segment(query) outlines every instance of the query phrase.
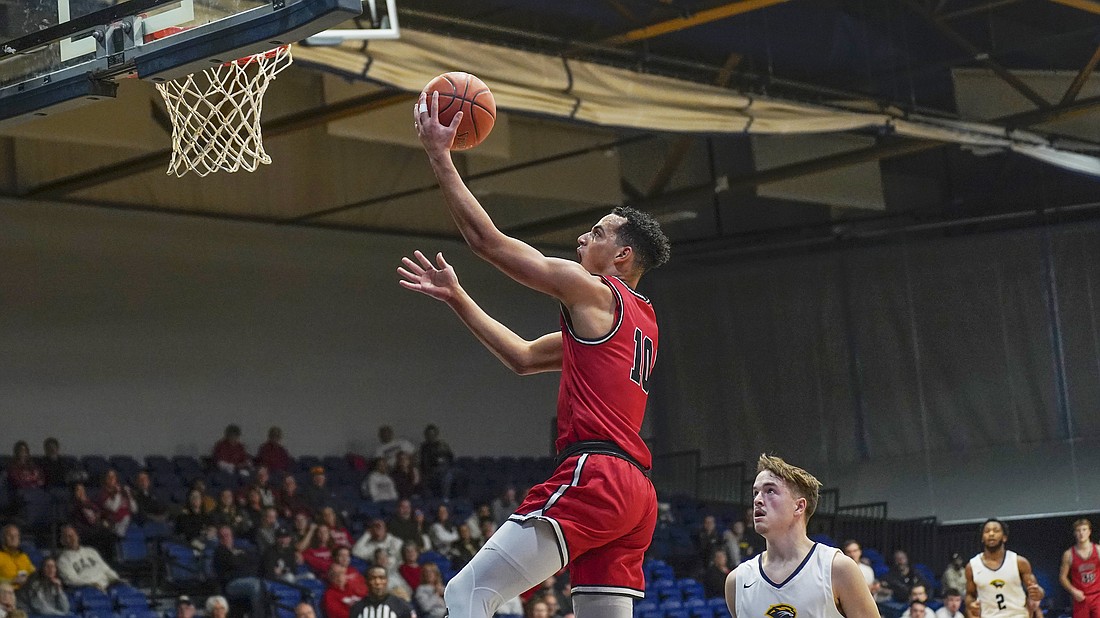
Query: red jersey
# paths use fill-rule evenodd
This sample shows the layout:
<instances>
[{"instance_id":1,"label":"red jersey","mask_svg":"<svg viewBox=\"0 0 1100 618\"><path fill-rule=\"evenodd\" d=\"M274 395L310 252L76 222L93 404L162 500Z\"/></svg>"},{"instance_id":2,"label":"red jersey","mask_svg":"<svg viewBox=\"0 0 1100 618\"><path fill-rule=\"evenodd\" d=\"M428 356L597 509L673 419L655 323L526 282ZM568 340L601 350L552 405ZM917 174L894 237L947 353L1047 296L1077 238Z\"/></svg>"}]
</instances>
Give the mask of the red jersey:
<instances>
[{"instance_id":1,"label":"red jersey","mask_svg":"<svg viewBox=\"0 0 1100 618\"><path fill-rule=\"evenodd\" d=\"M1071 548L1072 560L1069 572L1069 579L1072 585L1088 596L1100 593L1100 555L1095 544L1090 543L1091 551L1087 558L1081 558L1075 546Z\"/></svg>"},{"instance_id":2,"label":"red jersey","mask_svg":"<svg viewBox=\"0 0 1100 618\"><path fill-rule=\"evenodd\" d=\"M616 277L601 276L601 280L612 289L615 300L615 321L610 333L598 339L584 339L573 333L569 317L563 308L561 321L563 344L562 372L558 400L556 449L560 452L569 445L579 441L597 440L613 442L648 470L652 465L651 455L640 434L649 388L649 377L657 355L658 331L655 315L650 301Z\"/></svg>"}]
</instances>

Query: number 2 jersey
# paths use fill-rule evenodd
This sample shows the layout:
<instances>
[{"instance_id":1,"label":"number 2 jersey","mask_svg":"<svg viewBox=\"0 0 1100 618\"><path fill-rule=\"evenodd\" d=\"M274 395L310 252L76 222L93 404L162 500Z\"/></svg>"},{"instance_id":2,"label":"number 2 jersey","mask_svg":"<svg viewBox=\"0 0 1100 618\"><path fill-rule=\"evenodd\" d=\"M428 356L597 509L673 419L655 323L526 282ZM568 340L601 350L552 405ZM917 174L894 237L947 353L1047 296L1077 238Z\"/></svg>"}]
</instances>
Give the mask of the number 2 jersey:
<instances>
[{"instance_id":1,"label":"number 2 jersey","mask_svg":"<svg viewBox=\"0 0 1100 618\"><path fill-rule=\"evenodd\" d=\"M1018 554L1007 549L1003 563L996 569L989 568L982 560L982 554L978 554L970 560L973 579L977 589L977 595L981 605L981 618L1026 618L1029 614L1026 604L1026 596L1019 570Z\"/></svg>"},{"instance_id":2,"label":"number 2 jersey","mask_svg":"<svg viewBox=\"0 0 1100 618\"><path fill-rule=\"evenodd\" d=\"M657 353L658 331L654 310L646 297L637 293L618 277L600 276L601 280L612 289L616 308L613 327L608 334L597 339L580 338L573 332L568 313L562 310L563 359L558 401L556 450L561 451L572 443L592 440L613 442L648 470L652 464L651 454L640 435L649 388L649 378Z\"/></svg>"}]
</instances>

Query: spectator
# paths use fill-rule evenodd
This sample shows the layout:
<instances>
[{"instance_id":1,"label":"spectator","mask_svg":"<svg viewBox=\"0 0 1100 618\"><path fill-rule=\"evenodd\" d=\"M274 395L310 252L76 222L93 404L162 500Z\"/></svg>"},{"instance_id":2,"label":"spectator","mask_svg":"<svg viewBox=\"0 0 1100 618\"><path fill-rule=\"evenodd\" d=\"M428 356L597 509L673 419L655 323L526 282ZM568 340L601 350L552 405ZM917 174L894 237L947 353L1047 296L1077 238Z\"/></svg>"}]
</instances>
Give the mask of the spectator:
<instances>
[{"instance_id":1,"label":"spectator","mask_svg":"<svg viewBox=\"0 0 1100 618\"><path fill-rule=\"evenodd\" d=\"M419 454L421 475L426 489L433 495L445 499L450 498L450 492L454 477L452 467L454 455L450 446L440 438L438 426L431 424L424 429L424 440L421 444Z\"/></svg>"},{"instance_id":2,"label":"spectator","mask_svg":"<svg viewBox=\"0 0 1100 618\"><path fill-rule=\"evenodd\" d=\"M252 467L252 460L245 446L241 441L241 430L238 425L230 424L224 430L223 438L214 445L212 453L212 460L217 468L224 471L245 476L249 475Z\"/></svg>"},{"instance_id":3,"label":"spectator","mask_svg":"<svg viewBox=\"0 0 1100 618\"><path fill-rule=\"evenodd\" d=\"M482 521L493 521L492 508L490 504L486 503L480 503L469 517L465 521L472 537L480 541L480 525Z\"/></svg>"},{"instance_id":4,"label":"spectator","mask_svg":"<svg viewBox=\"0 0 1100 618\"><path fill-rule=\"evenodd\" d=\"M380 519L373 519L366 531L356 542L352 549L353 556L366 560L373 560L376 550L380 548L385 550L390 556L398 555L401 550L402 544L401 540L388 532L385 522Z\"/></svg>"},{"instance_id":5,"label":"spectator","mask_svg":"<svg viewBox=\"0 0 1100 618\"><path fill-rule=\"evenodd\" d=\"M964 618L964 614L961 612L962 600L962 596L960 590L947 587L944 591L944 603L942 607L934 613L936 618Z\"/></svg>"},{"instance_id":6,"label":"spectator","mask_svg":"<svg viewBox=\"0 0 1100 618\"><path fill-rule=\"evenodd\" d=\"M431 549L432 545L430 538L430 525L427 521L426 516L422 509L415 509L413 513L413 520L415 524L419 541L418 545L425 551Z\"/></svg>"},{"instance_id":7,"label":"spectator","mask_svg":"<svg viewBox=\"0 0 1100 618\"><path fill-rule=\"evenodd\" d=\"M31 458L28 443L20 439L13 445L13 458L7 469L8 482L11 489L17 491L26 489L41 488L45 486L45 476L43 471Z\"/></svg>"},{"instance_id":8,"label":"spectator","mask_svg":"<svg viewBox=\"0 0 1100 618\"><path fill-rule=\"evenodd\" d=\"M271 476L268 467L260 465L256 470L252 483L245 487L244 492L244 499L246 502L248 493L254 490L259 494L261 506L277 506L277 495L275 490L271 484Z\"/></svg>"},{"instance_id":9,"label":"spectator","mask_svg":"<svg viewBox=\"0 0 1100 618\"><path fill-rule=\"evenodd\" d=\"M841 547L843 552L854 561L856 562L873 597L878 593L880 586L870 565L864 563L862 559L862 548L858 541L852 540L847 540L842 543Z\"/></svg>"},{"instance_id":10,"label":"spectator","mask_svg":"<svg viewBox=\"0 0 1100 618\"><path fill-rule=\"evenodd\" d=\"M334 563L330 565L327 577L327 585L323 597L323 607L326 618L349 618L350 608L361 600L362 596L349 589L347 581L346 567Z\"/></svg>"},{"instance_id":11,"label":"spectator","mask_svg":"<svg viewBox=\"0 0 1100 618\"><path fill-rule=\"evenodd\" d=\"M935 618L935 614L933 610L927 606L928 598L927 590L923 584L915 584L910 588L909 599L909 608L903 613L901 618ZM914 609L919 603L920 610L914 610Z\"/></svg>"},{"instance_id":12,"label":"spectator","mask_svg":"<svg viewBox=\"0 0 1100 618\"><path fill-rule=\"evenodd\" d=\"M62 582L69 587L92 586L104 591L111 585L121 581L120 577L107 563L96 549L82 546L80 537L75 527L71 525L63 525L60 532L62 550L57 560L58 569Z\"/></svg>"},{"instance_id":13,"label":"spectator","mask_svg":"<svg viewBox=\"0 0 1100 618\"><path fill-rule=\"evenodd\" d=\"M929 618L934 617L934 613L928 608L925 601L915 600L909 602L907 609L902 613L902 618L910 618L910 616L924 616Z\"/></svg>"},{"instance_id":14,"label":"spectator","mask_svg":"<svg viewBox=\"0 0 1100 618\"><path fill-rule=\"evenodd\" d=\"M305 601L301 601L295 606L294 613L294 618L317 618L313 606L309 603Z\"/></svg>"},{"instance_id":15,"label":"spectator","mask_svg":"<svg viewBox=\"0 0 1100 618\"><path fill-rule=\"evenodd\" d=\"M927 584L916 571L911 568L907 554L902 550L895 550L894 555L894 565L887 574L885 579L887 587L891 590L893 601L907 603L910 599L910 589L917 585L925 586L927 591Z\"/></svg>"},{"instance_id":16,"label":"spectator","mask_svg":"<svg viewBox=\"0 0 1100 618\"><path fill-rule=\"evenodd\" d=\"M696 549L700 559L700 563L706 567L711 561L715 549L723 546L722 534L718 530L716 520L713 515L706 515L702 521L701 528L697 531L695 541Z\"/></svg>"},{"instance_id":17,"label":"spectator","mask_svg":"<svg viewBox=\"0 0 1100 618\"><path fill-rule=\"evenodd\" d=\"M323 523L311 525L312 533L305 538L307 542L304 548L300 543L299 547L304 561L314 574L320 577L325 577L333 559L333 551L338 547L333 541L329 527Z\"/></svg>"},{"instance_id":18,"label":"spectator","mask_svg":"<svg viewBox=\"0 0 1100 618\"><path fill-rule=\"evenodd\" d=\"M422 532L414 518L411 501L406 498L402 498L398 502L396 511L392 517L388 520L387 525L390 532L406 543L411 542L417 544L418 548L423 549L427 549L422 543Z\"/></svg>"},{"instance_id":19,"label":"spectator","mask_svg":"<svg viewBox=\"0 0 1100 618\"><path fill-rule=\"evenodd\" d=\"M730 571L729 560L727 552L725 548L719 547L712 551L710 560L703 577L703 582L706 598L722 597L724 594L725 580Z\"/></svg>"},{"instance_id":20,"label":"spectator","mask_svg":"<svg viewBox=\"0 0 1100 618\"><path fill-rule=\"evenodd\" d=\"M541 597L533 598L525 605L525 614L526 618L552 618L549 605L545 599Z\"/></svg>"},{"instance_id":21,"label":"spectator","mask_svg":"<svg viewBox=\"0 0 1100 618\"><path fill-rule=\"evenodd\" d=\"M256 528L260 525L264 517L264 510L268 508L274 508L274 505L264 505L262 501L261 494L258 489L254 487L249 487L245 495L244 505L237 510L242 519L238 536L243 535L251 536Z\"/></svg>"},{"instance_id":22,"label":"spectator","mask_svg":"<svg viewBox=\"0 0 1100 618\"><path fill-rule=\"evenodd\" d=\"M345 567L348 589L361 598L367 595L367 586L365 576L351 565L351 551L349 547L339 546L332 550L332 563Z\"/></svg>"},{"instance_id":23,"label":"spectator","mask_svg":"<svg viewBox=\"0 0 1100 618\"><path fill-rule=\"evenodd\" d=\"M292 534L288 529L279 528L276 533L276 543L265 550L261 556L261 576L266 579L281 581L293 584L296 580L297 565L301 562L295 549L291 544Z\"/></svg>"},{"instance_id":24,"label":"spectator","mask_svg":"<svg viewBox=\"0 0 1100 618\"><path fill-rule=\"evenodd\" d=\"M256 456L256 464L269 470L280 474L287 473L290 469L292 460L286 448L280 444L284 434L279 426L273 426L269 428L267 441L260 446Z\"/></svg>"},{"instance_id":25,"label":"spectator","mask_svg":"<svg viewBox=\"0 0 1100 618\"><path fill-rule=\"evenodd\" d=\"M216 506L216 502L210 494L208 493L206 484L204 479L200 477L192 481L190 489L198 491L201 497L201 508L204 513L209 514Z\"/></svg>"},{"instance_id":26,"label":"spectator","mask_svg":"<svg viewBox=\"0 0 1100 618\"><path fill-rule=\"evenodd\" d=\"M387 616L393 618L415 618L415 614L410 604L394 595L390 592L388 573L384 567L374 566L367 570L368 595L351 607L350 615L355 617L366 616Z\"/></svg>"},{"instance_id":27,"label":"spectator","mask_svg":"<svg viewBox=\"0 0 1100 618\"><path fill-rule=\"evenodd\" d=\"M413 593L412 589L399 573L395 559L386 549L380 547L374 552L374 556L372 562L373 566L385 568L387 572L387 577L391 592L399 596L404 599L411 599Z\"/></svg>"},{"instance_id":28,"label":"spectator","mask_svg":"<svg viewBox=\"0 0 1100 618\"><path fill-rule=\"evenodd\" d=\"M512 486L508 486L498 498L494 499L491 506L492 510L492 516L497 527L503 524L515 511L518 507L516 488ZM483 536L482 541L486 540Z\"/></svg>"},{"instance_id":29,"label":"spectator","mask_svg":"<svg viewBox=\"0 0 1100 618\"><path fill-rule=\"evenodd\" d=\"M320 513L325 508L335 504L335 500L331 490L327 485L327 479L324 467L320 466L314 466L311 470L311 482L302 491L302 498L312 514Z\"/></svg>"},{"instance_id":30,"label":"spectator","mask_svg":"<svg viewBox=\"0 0 1100 618\"><path fill-rule=\"evenodd\" d=\"M557 580L556 576L551 575L537 586L530 598L540 598L546 602L552 615L561 617L563 609L569 601L565 596L561 594L557 588Z\"/></svg>"},{"instance_id":31,"label":"spectator","mask_svg":"<svg viewBox=\"0 0 1100 618\"><path fill-rule=\"evenodd\" d=\"M419 563L419 550L417 544L406 542L401 549L401 563L398 568L398 572L407 583L415 590L420 584L422 569Z\"/></svg>"},{"instance_id":32,"label":"spectator","mask_svg":"<svg viewBox=\"0 0 1100 618\"><path fill-rule=\"evenodd\" d=\"M360 490L361 496L376 502L398 500L397 488L393 478L389 475L389 466L385 458L380 457L374 460L372 470L363 481Z\"/></svg>"},{"instance_id":33,"label":"spectator","mask_svg":"<svg viewBox=\"0 0 1100 618\"><path fill-rule=\"evenodd\" d=\"M188 492L186 505L176 517L175 526L175 535L190 545L201 540L205 530L212 522L203 508L203 497L200 491L195 488Z\"/></svg>"},{"instance_id":34,"label":"spectator","mask_svg":"<svg viewBox=\"0 0 1100 618\"><path fill-rule=\"evenodd\" d=\"M85 486L81 483L75 483L72 490L72 502L69 522L75 527L79 537L106 557L113 558L117 538L110 529L110 523L103 516L102 507L88 497Z\"/></svg>"},{"instance_id":35,"label":"spectator","mask_svg":"<svg viewBox=\"0 0 1100 618\"><path fill-rule=\"evenodd\" d=\"M395 437L395 433L391 426L385 425L379 427L378 434L380 445L375 449L374 458L386 461L388 467L392 468L396 466L398 455L403 452L411 457L415 453L416 449L412 442L406 439Z\"/></svg>"},{"instance_id":36,"label":"spectator","mask_svg":"<svg viewBox=\"0 0 1100 618\"><path fill-rule=\"evenodd\" d=\"M410 498L420 494L422 487L422 481L420 472L414 464L412 455L403 451L398 453L395 463L390 474L394 481L399 498Z\"/></svg>"},{"instance_id":37,"label":"spectator","mask_svg":"<svg viewBox=\"0 0 1100 618\"><path fill-rule=\"evenodd\" d=\"M953 589L957 591L962 591L966 589L966 577L965 573L966 561L960 553L956 552L950 556L950 561L943 574L941 580L941 585L946 594L946 589Z\"/></svg>"},{"instance_id":38,"label":"spectator","mask_svg":"<svg viewBox=\"0 0 1100 618\"><path fill-rule=\"evenodd\" d=\"M65 487L74 482L83 482L87 479L85 473L72 469L68 463L60 457L60 443L55 437L47 437L43 443L44 455L41 462L45 486L60 488Z\"/></svg>"},{"instance_id":39,"label":"spectator","mask_svg":"<svg viewBox=\"0 0 1100 618\"><path fill-rule=\"evenodd\" d=\"M213 558L213 568L216 579L226 598L234 602L243 601L248 602L250 606L249 616L253 618L262 618L266 611L263 585L259 577L260 569L260 559L254 550L236 547L231 526L223 525L217 528L217 543Z\"/></svg>"},{"instance_id":40,"label":"spectator","mask_svg":"<svg viewBox=\"0 0 1100 618\"><path fill-rule=\"evenodd\" d=\"M29 557L21 548L21 533L19 527L13 524L8 524L0 532L0 582L10 583L14 590L18 590L36 570Z\"/></svg>"},{"instance_id":41,"label":"spectator","mask_svg":"<svg viewBox=\"0 0 1100 618\"><path fill-rule=\"evenodd\" d=\"M297 484L295 477L291 475L287 475L283 480L282 488L277 499L277 507L280 513L281 517L288 519L292 518L298 513L306 513L312 516L312 513L308 504L303 498Z\"/></svg>"},{"instance_id":42,"label":"spectator","mask_svg":"<svg viewBox=\"0 0 1100 618\"><path fill-rule=\"evenodd\" d=\"M208 618L225 618L229 615L230 609L229 603L225 596L215 595L208 598L205 604L206 613Z\"/></svg>"},{"instance_id":43,"label":"spectator","mask_svg":"<svg viewBox=\"0 0 1100 618\"><path fill-rule=\"evenodd\" d=\"M736 519L731 521L727 529L722 536L722 543L731 566L736 566L745 559L746 553L749 549L749 545L747 540L745 522Z\"/></svg>"},{"instance_id":44,"label":"spectator","mask_svg":"<svg viewBox=\"0 0 1100 618\"><path fill-rule=\"evenodd\" d=\"M332 538L335 545L340 546L351 547L353 541L349 531L341 523L334 508L329 506L322 509L320 513L321 522L329 527Z\"/></svg>"},{"instance_id":45,"label":"spectator","mask_svg":"<svg viewBox=\"0 0 1100 618\"><path fill-rule=\"evenodd\" d=\"M133 514L136 521L143 523L149 521L166 522L168 517L168 507L159 499L152 494L152 484L150 475L147 470L140 470L134 480L134 486L130 489L129 494L132 500Z\"/></svg>"},{"instance_id":46,"label":"spectator","mask_svg":"<svg viewBox=\"0 0 1100 618\"><path fill-rule=\"evenodd\" d=\"M253 529L252 538L261 554L276 543L276 534L279 526L277 509L269 507L264 509L259 526Z\"/></svg>"},{"instance_id":47,"label":"spectator","mask_svg":"<svg viewBox=\"0 0 1100 618\"><path fill-rule=\"evenodd\" d=\"M109 469L104 473L98 503L104 520L108 523L111 530L118 538L124 537L132 519L132 500L129 494L129 489L121 485L117 471L113 469Z\"/></svg>"},{"instance_id":48,"label":"spectator","mask_svg":"<svg viewBox=\"0 0 1100 618\"><path fill-rule=\"evenodd\" d=\"M19 590L18 595L20 602L35 615L62 616L70 614L70 604L69 599L63 588L63 584L59 576L57 562L55 558L48 556L42 560L40 569L32 575Z\"/></svg>"},{"instance_id":49,"label":"spectator","mask_svg":"<svg viewBox=\"0 0 1100 618\"><path fill-rule=\"evenodd\" d=\"M315 525L305 513L296 513L293 518L293 544L300 552L309 547L309 542L306 538L313 533L312 526Z\"/></svg>"},{"instance_id":50,"label":"spectator","mask_svg":"<svg viewBox=\"0 0 1100 618\"><path fill-rule=\"evenodd\" d=\"M176 600L176 618L195 618L196 612L195 607L189 596L183 595Z\"/></svg>"},{"instance_id":51,"label":"spectator","mask_svg":"<svg viewBox=\"0 0 1100 618\"><path fill-rule=\"evenodd\" d=\"M481 542L472 535L472 531L468 523L464 523L458 526L458 533L459 537L454 546L454 552L452 560L452 566L455 570L459 570L468 563L482 546ZM492 525L492 520L487 520L482 523Z\"/></svg>"},{"instance_id":52,"label":"spectator","mask_svg":"<svg viewBox=\"0 0 1100 618\"><path fill-rule=\"evenodd\" d=\"M421 584L415 588L414 600L416 605L420 611L418 615L428 618L444 618L447 614L447 607L444 598L444 586L441 572L436 564L430 562L423 565L421 572Z\"/></svg>"},{"instance_id":53,"label":"spectator","mask_svg":"<svg viewBox=\"0 0 1100 618\"><path fill-rule=\"evenodd\" d=\"M210 522L216 526L227 525L232 528L235 536L241 537L248 533L251 527L251 522L247 520L243 513L238 509L232 489L223 489L218 495L217 503L213 511L209 513Z\"/></svg>"},{"instance_id":54,"label":"spectator","mask_svg":"<svg viewBox=\"0 0 1100 618\"><path fill-rule=\"evenodd\" d=\"M9 582L0 583L0 618L28 618L25 611L17 607L15 590Z\"/></svg>"},{"instance_id":55,"label":"spectator","mask_svg":"<svg viewBox=\"0 0 1100 618\"><path fill-rule=\"evenodd\" d=\"M437 508L436 520L429 529L429 536L432 542L432 546L434 550L446 556L451 557L454 543L458 540L458 534L455 526L450 517L450 509L444 504L440 504Z\"/></svg>"},{"instance_id":56,"label":"spectator","mask_svg":"<svg viewBox=\"0 0 1100 618\"><path fill-rule=\"evenodd\" d=\"M551 618L561 618L562 616L560 602L556 595L551 591L540 591L534 598L546 604L548 613Z\"/></svg>"}]
</instances>

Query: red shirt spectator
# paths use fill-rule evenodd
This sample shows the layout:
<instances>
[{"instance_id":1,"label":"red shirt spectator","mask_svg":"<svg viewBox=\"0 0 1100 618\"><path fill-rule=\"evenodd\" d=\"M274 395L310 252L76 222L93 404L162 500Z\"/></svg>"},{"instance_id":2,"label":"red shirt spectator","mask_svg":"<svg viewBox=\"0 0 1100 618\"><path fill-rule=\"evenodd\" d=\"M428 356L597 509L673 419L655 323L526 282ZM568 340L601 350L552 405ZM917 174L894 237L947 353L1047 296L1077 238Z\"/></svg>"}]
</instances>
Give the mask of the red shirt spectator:
<instances>
[{"instance_id":1,"label":"red shirt spectator","mask_svg":"<svg viewBox=\"0 0 1100 618\"><path fill-rule=\"evenodd\" d=\"M350 608L364 597L356 594L348 587L346 567L333 564L329 571L329 582L323 597L323 607L327 618L349 618Z\"/></svg>"},{"instance_id":2,"label":"red shirt spectator","mask_svg":"<svg viewBox=\"0 0 1100 618\"><path fill-rule=\"evenodd\" d=\"M225 428L224 437L215 444L212 455L214 462L219 468L231 472L251 467L251 458L244 445L240 440L241 431L238 425L230 425Z\"/></svg>"},{"instance_id":3,"label":"red shirt spectator","mask_svg":"<svg viewBox=\"0 0 1100 618\"><path fill-rule=\"evenodd\" d=\"M8 481L11 488L16 490L45 487L45 475L41 468L31 459L28 444L21 440L16 442L13 448L13 459L8 468Z\"/></svg>"},{"instance_id":4,"label":"red shirt spectator","mask_svg":"<svg viewBox=\"0 0 1100 618\"><path fill-rule=\"evenodd\" d=\"M292 462L290 455L286 448L281 445L282 433L281 427L274 426L269 429L268 436L268 441L264 443L260 446L256 456L256 461L258 465L265 466L271 471L282 472L286 472L290 469Z\"/></svg>"}]
</instances>

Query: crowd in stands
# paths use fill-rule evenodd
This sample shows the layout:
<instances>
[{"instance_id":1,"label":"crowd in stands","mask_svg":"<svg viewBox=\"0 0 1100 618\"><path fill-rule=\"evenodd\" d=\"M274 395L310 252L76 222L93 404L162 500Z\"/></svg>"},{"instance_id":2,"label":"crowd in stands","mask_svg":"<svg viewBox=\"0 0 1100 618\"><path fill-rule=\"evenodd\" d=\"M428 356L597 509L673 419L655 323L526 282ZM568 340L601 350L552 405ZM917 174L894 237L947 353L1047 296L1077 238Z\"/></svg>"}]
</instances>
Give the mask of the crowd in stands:
<instances>
[{"instance_id":1,"label":"crowd in stands","mask_svg":"<svg viewBox=\"0 0 1100 618\"><path fill-rule=\"evenodd\" d=\"M65 458L56 439L46 439L41 457L33 457L27 442L16 442L10 458L0 458L6 480L0 502L6 524L0 536L0 618L77 615L83 618L228 618L355 618L357 606L386 604L400 617L444 618L444 585L518 507L524 486L546 477L551 461L490 487L478 482L494 466L464 467L433 425L426 428L420 446L381 426L378 446L369 460L356 454L341 458L292 457L282 444L283 432L274 426L254 455L245 447L239 426L229 425L206 459L147 457L143 467L128 458ZM662 503L646 570L648 599L635 605L637 618L719 618L726 615L722 598L726 574L764 549L764 539L754 532L750 514L707 513L701 505L683 522L685 510ZM960 590L965 589L964 561L956 554L938 581L925 567L910 564L905 551L894 551L891 565L877 552L849 539L840 548L859 565L884 616L891 618L962 618ZM134 538L152 551L140 568L157 570L163 582L152 581L154 592L184 593L172 608L154 615L123 611L121 597L140 593L123 575L134 556L126 549ZM571 614L568 578L563 574L506 603L499 613L538 618L561 618ZM103 614L96 605L104 599L116 613ZM43 516L44 495L52 508ZM145 611L153 601L142 596Z\"/></svg>"},{"instance_id":2,"label":"crowd in stands","mask_svg":"<svg viewBox=\"0 0 1100 618\"><path fill-rule=\"evenodd\" d=\"M157 569L160 581L151 581L143 610L151 609L161 588L179 601L163 614L169 618L212 616L348 618L358 603L402 602L422 617L444 618L444 583L473 556L519 504L515 482L530 484L549 472L550 460L532 461L518 478L497 484L490 493L461 465L435 425L426 427L419 446L385 426L378 429L379 445L370 459L355 454L340 458L293 457L282 444L283 432L274 426L254 454L244 445L240 426L228 425L206 459L147 457L144 466L127 457L62 456L59 440L47 438L41 456L33 456L25 440L15 443L11 458L0 458L5 483L0 488L0 518L4 523L0 553L0 618L49 615L89 618L154 618L141 613L124 612L117 591L141 592L130 582ZM544 600L545 589L508 602L507 611L523 615L532 602L554 609L546 618L561 615L567 606L556 589L555 603ZM133 557L125 548L137 538L149 552L130 574L125 569ZM92 606L101 592L112 612Z\"/></svg>"}]
</instances>

